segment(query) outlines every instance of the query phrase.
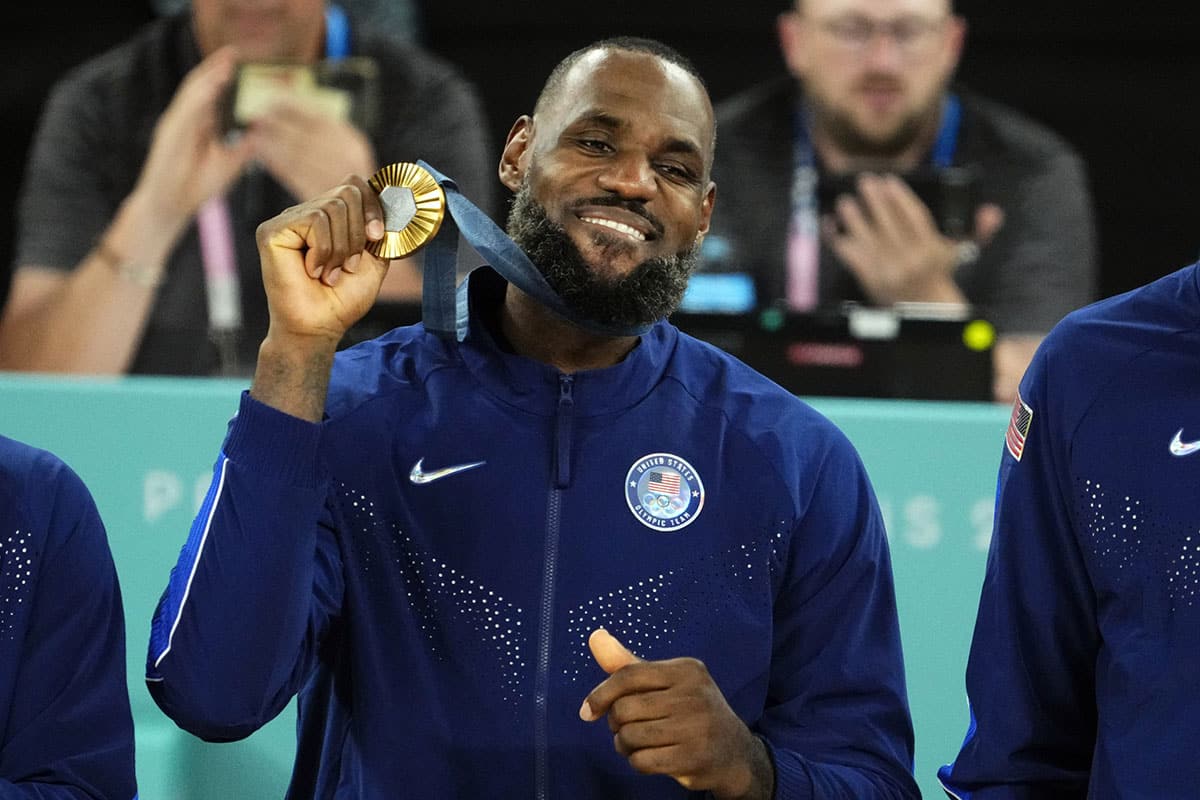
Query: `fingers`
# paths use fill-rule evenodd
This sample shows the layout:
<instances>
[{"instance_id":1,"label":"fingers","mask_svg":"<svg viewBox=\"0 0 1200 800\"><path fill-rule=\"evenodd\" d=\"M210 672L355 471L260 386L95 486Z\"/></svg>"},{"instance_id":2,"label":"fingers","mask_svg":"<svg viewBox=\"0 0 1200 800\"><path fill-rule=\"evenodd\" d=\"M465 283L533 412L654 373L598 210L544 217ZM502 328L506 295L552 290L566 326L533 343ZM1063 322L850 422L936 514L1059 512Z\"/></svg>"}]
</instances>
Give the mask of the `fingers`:
<instances>
[{"instance_id":1,"label":"fingers","mask_svg":"<svg viewBox=\"0 0 1200 800\"><path fill-rule=\"evenodd\" d=\"M237 57L233 46L225 46L212 53L186 75L176 96L186 95L192 98L205 98L211 101L217 99L232 78L236 67Z\"/></svg>"},{"instance_id":2,"label":"fingers","mask_svg":"<svg viewBox=\"0 0 1200 800\"><path fill-rule=\"evenodd\" d=\"M978 208L976 213L974 238L977 244L982 247L987 245L1004 224L1005 214L999 206L991 203L985 203Z\"/></svg>"},{"instance_id":3,"label":"fingers","mask_svg":"<svg viewBox=\"0 0 1200 800\"><path fill-rule=\"evenodd\" d=\"M614 637L603 628L597 628L589 637L588 644L593 656L604 671L610 675L622 667L639 660Z\"/></svg>"},{"instance_id":4,"label":"fingers","mask_svg":"<svg viewBox=\"0 0 1200 800\"><path fill-rule=\"evenodd\" d=\"M860 177L858 184L859 194L864 206L866 215L877 234L892 246L899 246L920 237L927 237L937 232L936 223L929 209L901 177L893 174L881 175L866 175Z\"/></svg>"},{"instance_id":5,"label":"fingers","mask_svg":"<svg viewBox=\"0 0 1200 800\"><path fill-rule=\"evenodd\" d=\"M611 732L617 733L622 727L662 720L682 710L684 706L680 696L672 694L667 690L654 690L654 691L631 694L617 698L609 708L606 718Z\"/></svg>"},{"instance_id":6,"label":"fingers","mask_svg":"<svg viewBox=\"0 0 1200 800\"><path fill-rule=\"evenodd\" d=\"M326 262L329 267L320 278L329 285L336 285L338 273L350 254L350 204L339 195L329 199L323 208L329 221L329 254Z\"/></svg>"},{"instance_id":7,"label":"fingers","mask_svg":"<svg viewBox=\"0 0 1200 800\"><path fill-rule=\"evenodd\" d=\"M610 675L625 667L641 661L604 628L597 628L589 637L588 644L593 656L604 671ZM586 721L593 721L606 712L608 705L617 695L609 696L609 692L601 692L598 696L599 686L583 703L580 710L580 717ZM603 710L590 702L596 697L603 703ZM605 687L607 681L600 686Z\"/></svg>"},{"instance_id":8,"label":"fingers","mask_svg":"<svg viewBox=\"0 0 1200 800\"><path fill-rule=\"evenodd\" d=\"M937 232L937 223L929 207L917 195L907 182L897 175L886 175L882 180L881 194L885 201L889 219L897 235L911 238L930 235Z\"/></svg>"},{"instance_id":9,"label":"fingers","mask_svg":"<svg viewBox=\"0 0 1200 800\"><path fill-rule=\"evenodd\" d=\"M380 219L382 215L377 195L359 176L349 176L345 182L334 189L323 208L330 221L330 247L328 259L329 269L324 272L321 280L331 286L336 286L342 272L353 274L361 267L364 252L368 242L373 240L367 230L367 220L370 215L382 232Z\"/></svg>"},{"instance_id":10,"label":"fingers","mask_svg":"<svg viewBox=\"0 0 1200 800\"><path fill-rule=\"evenodd\" d=\"M382 237L382 214L377 195L361 177L351 176L343 183L322 197L295 207L259 227L259 241L261 247L295 250L302 254L305 271L310 277L332 286L337 284L341 272L354 273L361 269L364 251L369 241Z\"/></svg>"},{"instance_id":11,"label":"fingers","mask_svg":"<svg viewBox=\"0 0 1200 800\"><path fill-rule=\"evenodd\" d=\"M634 709L641 708L648 717L662 713L662 707L653 705L663 697L655 696L653 692L691 684L708 679L707 671L703 664L695 659L681 658L662 661L649 662L638 660L623 667L595 687L585 699L580 710L580 717L585 721L593 721L611 712L615 703L624 698L642 695L642 707L632 704L626 705L626 715L632 714Z\"/></svg>"},{"instance_id":12,"label":"fingers","mask_svg":"<svg viewBox=\"0 0 1200 800\"><path fill-rule=\"evenodd\" d=\"M676 780L687 788L691 788L691 779L685 776L685 769L680 765L687 760L687 751L684 746L676 744L665 746L640 749L626 755L629 763L637 772L644 774L655 774L676 776Z\"/></svg>"},{"instance_id":13,"label":"fingers","mask_svg":"<svg viewBox=\"0 0 1200 800\"><path fill-rule=\"evenodd\" d=\"M265 115L252 123L251 130L255 147L255 155L272 174L282 177L299 168L307 156L304 133L286 125L281 124L280 121Z\"/></svg>"},{"instance_id":14,"label":"fingers","mask_svg":"<svg viewBox=\"0 0 1200 800\"><path fill-rule=\"evenodd\" d=\"M374 242L383 238L385 232L383 208L378 195L370 186L364 178L356 174L351 174L345 178L344 183L356 188L361 199L361 209L364 234L368 242Z\"/></svg>"},{"instance_id":15,"label":"fingers","mask_svg":"<svg viewBox=\"0 0 1200 800\"><path fill-rule=\"evenodd\" d=\"M225 47L213 53L186 75L167 110L164 114L164 120L174 120L180 125L198 132L214 133L217 125L217 103L232 78L236 63L236 55L231 47Z\"/></svg>"},{"instance_id":16,"label":"fingers","mask_svg":"<svg viewBox=\"0 0 1200 800\"><path fill-rule=\"evenodd\" d=\"M854 240L866 240L874 238L875 234L872 223L868 218L862 201L853 197L844 195L838 198L835 208L836 217L841 226L841 230L836 232L839 238Z\"/></svg>"},{"instance_id":17,"label":"fingers","mask_svg":"<svg viewBox=\"0 0 1200 800\"><path fill-rule=\"evenodd\" d=\"M332 247L332 228L329 216L323 209L314 209L308 217L308 224L304 231L304 246L306 250L304 257L306 272L315 279L321 278L329 264Z\"/></svg>"},{"instance_id":18,"label":"fingers","mask_svg":"<svg viewBox=\"0 0 1200 800\"><path fill-rule=\"evenodd\" d=\"M715 796L749 796L746 789L767 785L752 774L746 764L747 741L755 741L750 731L729 706L703 662L694 658L679 658L660 661L633 660L616 670L588 695L580 714L587 721L606 714L613 737L613 747L639 773L668 775L688 789L711 790ZM598 659L630 653L622 647L610 653L605 649L618 643L602 630L594 633L589 643Z\"/></svg>"},{"instance_id":19,"label":"fingers","mask_svg":"<svg viewBox=\"0 0 1200 800\"><path fill-rule=\"evenodd\" d=\"M306 113L291 106L276 104L253 123L256 144L256 155L270 173L297 197L309 197L325 190L346 173L369 173L374 167L373 149L363 133L347 123L326 118L319 114Z\"/></svg>"},{"instance_id":20,"label":"fingers","mask_svg":"<svg viewBox=\"0 0 1200 800\"><path fill-rule=\"evenodd\" d=\"M862 232L862 227L869 225L875 234L886 241L895 241L901 234L901 221L892 206L892 192L889 182L889 176L879 176L871 174L860 175L857 185L857 196L864 219L861 227L850 232Z\"/></svg>"}]
</instances>

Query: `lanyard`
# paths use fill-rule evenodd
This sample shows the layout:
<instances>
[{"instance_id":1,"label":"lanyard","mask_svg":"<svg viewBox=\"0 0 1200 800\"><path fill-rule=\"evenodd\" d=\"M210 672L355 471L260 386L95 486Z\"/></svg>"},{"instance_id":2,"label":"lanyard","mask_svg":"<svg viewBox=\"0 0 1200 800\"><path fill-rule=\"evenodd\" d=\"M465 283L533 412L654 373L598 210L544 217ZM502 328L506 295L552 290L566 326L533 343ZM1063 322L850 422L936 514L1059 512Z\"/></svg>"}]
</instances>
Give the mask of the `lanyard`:
<instances>
[{"instance_id":1,"label":"lanyard","mask_svg":"<svg viewBox=\"0 0 1200 800\"><path fill-rule=\"evenodd\" d=\"M198 211L196 220L204 274L210 339L217 348L220 375L238 375L241 371L238 353L238 347L242 325L242 308L233 223L226 196L218 195L205 202ZM350 53L350 26L345 10L330 3L325 9L326 59L342 59Z\"/></svg>"},{"instance_id":2,"label":"lanyard","mask_svg":"<svg viewBox=\"0 0 1200 800\"><path fill-rule=\"evenodd\" d=\"M418 161L444 190L448 212L436 237L425 252L422 307L424 328L445 337L456 336L459 341L465 338L468 328L468 308L465 284L457 293L455 289L457 241L459 233L489 265L507 280L563 319L593 332L612 336L641 335L650 330L652 324L625 327L603 324L581 317L570 310L522 250L488 217L460 192L455 182L422 161Z\"/></svg>"},{"instance_id":3,"label":"lanyard","mask_svg":"<svg viewBox=\"0 0 1200 800\"><path fill-rule=\"evenodd\" d=\"M344 9L335 4L327 4L325 12L325 25L326 35L325 58L331 60L346 58L350 53L350 27L348 17Z\"/></svg>"}]
</instances>

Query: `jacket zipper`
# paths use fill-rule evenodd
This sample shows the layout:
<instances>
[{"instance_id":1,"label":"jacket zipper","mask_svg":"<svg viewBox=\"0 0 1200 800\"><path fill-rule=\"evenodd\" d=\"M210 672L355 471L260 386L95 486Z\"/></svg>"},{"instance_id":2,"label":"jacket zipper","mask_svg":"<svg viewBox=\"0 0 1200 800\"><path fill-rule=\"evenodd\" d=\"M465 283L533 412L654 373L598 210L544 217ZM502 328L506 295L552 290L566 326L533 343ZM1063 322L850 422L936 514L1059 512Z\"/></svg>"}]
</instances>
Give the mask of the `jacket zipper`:
<instances>
[{"instance_id":1,"label":"jacket zipper","mask_svg":"<svg viewBox=\"0 0 1200 800\"><path fill-rule=\"evenodd\" d=\"M560 375L559 380L560 393L556 417L555 450L555 489L565 489L570 485L571 475L571 452L574 408L573 391L573 375Z\"/></svg>"},{"instance_id":2,"label":"jacket zipper","mask_svg":"<svg viewBox=\"0 0 1200 800\"><path fill-rule=\"evenodd\" d=\"M535 689L535 788L537 800L548 800L548 695L555 585L559 540L562 492L571 484L571 450L574 408L572 375L561 375L559 379L560 392L556 415L553 475L554 481L548 500L544 566L541 594L538 664Z\"/></svg>"}]
</instances>

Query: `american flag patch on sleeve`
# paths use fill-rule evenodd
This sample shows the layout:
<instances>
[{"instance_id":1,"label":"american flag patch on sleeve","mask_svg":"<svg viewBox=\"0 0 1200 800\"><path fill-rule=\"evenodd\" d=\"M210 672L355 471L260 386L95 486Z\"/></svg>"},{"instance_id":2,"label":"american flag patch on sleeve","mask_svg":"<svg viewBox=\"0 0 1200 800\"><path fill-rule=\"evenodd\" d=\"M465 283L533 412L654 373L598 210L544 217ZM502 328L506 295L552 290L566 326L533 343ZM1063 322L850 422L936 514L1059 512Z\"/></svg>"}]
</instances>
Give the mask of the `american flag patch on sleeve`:
<instances>
[{"instance_id":1,"label":"american flag patch on sleeve","mask_svg":"<svg viewBox=\"0 0 1200 800\"><path fill-rule=\"evenodd\" d=\"M1029 432L1034 411L1026 404L1018 392L1006 434L1006 444L1008 451L1017 461L1021 459L1027 436Z\"/></svg>"}]
</instances>

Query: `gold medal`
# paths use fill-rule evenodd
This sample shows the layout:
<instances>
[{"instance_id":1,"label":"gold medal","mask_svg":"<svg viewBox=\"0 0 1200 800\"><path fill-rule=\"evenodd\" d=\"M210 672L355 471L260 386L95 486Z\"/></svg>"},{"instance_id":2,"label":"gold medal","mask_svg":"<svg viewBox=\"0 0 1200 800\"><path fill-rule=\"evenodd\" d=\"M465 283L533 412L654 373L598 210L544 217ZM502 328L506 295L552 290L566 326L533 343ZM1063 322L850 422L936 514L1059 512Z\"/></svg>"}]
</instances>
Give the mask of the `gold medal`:
<instances>
[{"instance_id":1,"label":"gold medal","mask_svg":"<svg viewBox=\"0 0 1200 800\"><path fill-rule=\"evenodd\" d=\"M368 180L369 185L378 192L384 215L385 234L382 239L368 243L366 250L379 258L388 259L402 258L413 254L435 237L445 216L446 204L444 192L429 172L416 164L404 162L383 167Z\"/></svg>"}]
</instances>

